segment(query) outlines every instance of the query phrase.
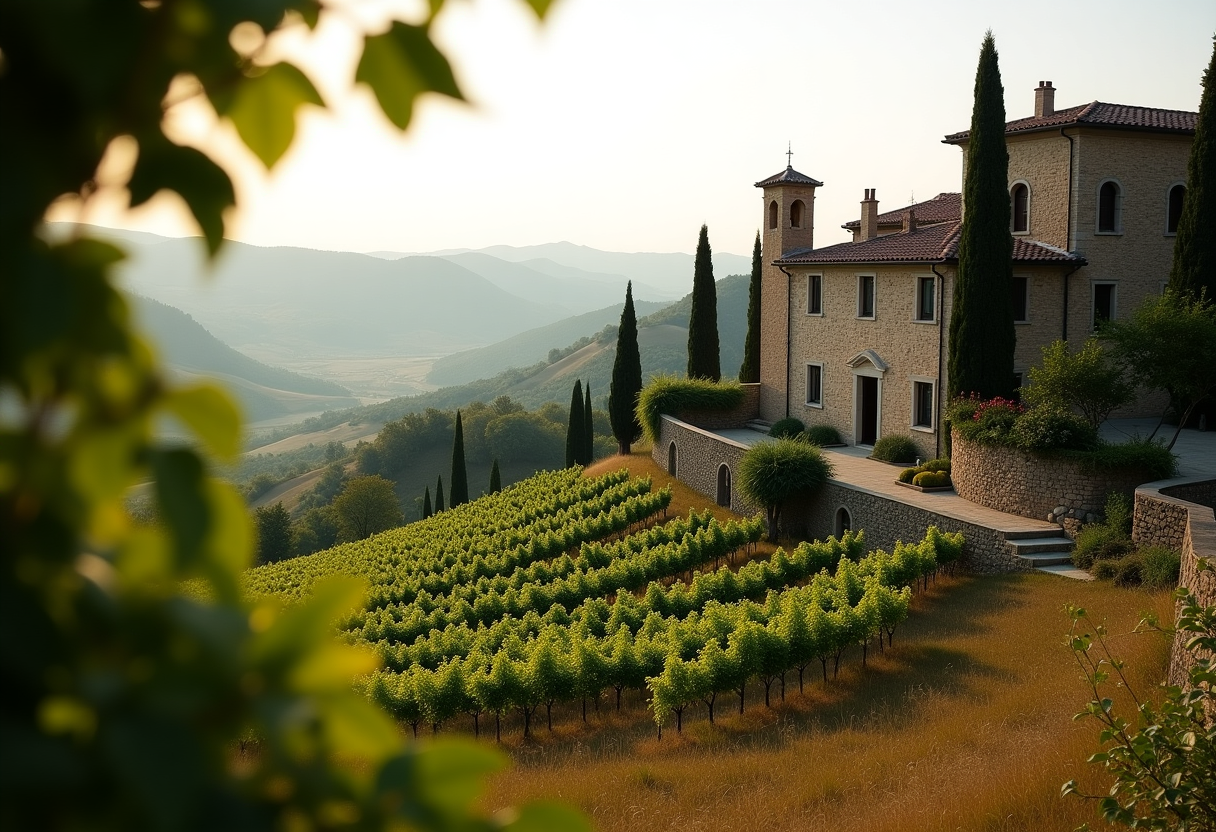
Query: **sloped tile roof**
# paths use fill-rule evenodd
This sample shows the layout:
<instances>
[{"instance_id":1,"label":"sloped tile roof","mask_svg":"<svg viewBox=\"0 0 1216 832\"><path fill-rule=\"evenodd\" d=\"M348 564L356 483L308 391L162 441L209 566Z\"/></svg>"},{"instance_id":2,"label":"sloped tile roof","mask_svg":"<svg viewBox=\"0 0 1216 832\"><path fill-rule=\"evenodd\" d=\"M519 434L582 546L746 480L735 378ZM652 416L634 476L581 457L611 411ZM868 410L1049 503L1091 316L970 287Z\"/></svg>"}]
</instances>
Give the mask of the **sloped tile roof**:
<instances>
[{"instance_id":1,"label":"sloped tile roof","mask_svg":"<svg viewBox=\"0 0 1216 832\"><path fill-rule=\"evenodd\" d=\"M1006 135L1077 125L1105 128L1117 128L1194 134L1198 114L1194 112L1169 110L1116 104L1095 101L1090 103L1056 111L1050 116L1040 118L1030 117L1008 122L1006 128ZM952 144L966 141L970 135L968 130L947 135L942 142Z\"/></svg>"},{"instance_id":2,"label":"sloped tile roof","mask_svg":"<svg viewBox=\"0 0 1216 832\"><path fill-rule=\"evenodd\" d=\"M961 216L961 193L942 193L928 200L878 215L877 219L878 225L898 225L903 223L909 208L913 209L918 224L925 225L959 220ZM845 223L840 227L851 230L860 228L860 219Z\"/></svg>"},{"instance_id":3,"label":"sloped tile roof","mask_svg":"<svg viewBox=\"0 0 1216 832\"><path fill-rule=\"evenodd\" d=\"M775 261L781 265L820 265L850 263L864 264L948 262L957 259L961 220L917 229L913 232L905 232L877 237L863 242L848 242L822 248L796 250ZM1083 258L1044 243L1018 238L1013 238L1013 261L1023 263L1086 263Z\"/></svg>"},{"instance_id":4,"label":"sloped tile roof","mask_svg":"<svg viewBox=\"0 0 1216 832\"><path fill-rule=\"evenodd\" d=\"M785 170L778 174L774 175L755 183L755 187L766 187L779 184L787 184L806 185L818 187L823 186L823 183L811 177L796 171L789 166Z\"/></svg>"}]
</instances>

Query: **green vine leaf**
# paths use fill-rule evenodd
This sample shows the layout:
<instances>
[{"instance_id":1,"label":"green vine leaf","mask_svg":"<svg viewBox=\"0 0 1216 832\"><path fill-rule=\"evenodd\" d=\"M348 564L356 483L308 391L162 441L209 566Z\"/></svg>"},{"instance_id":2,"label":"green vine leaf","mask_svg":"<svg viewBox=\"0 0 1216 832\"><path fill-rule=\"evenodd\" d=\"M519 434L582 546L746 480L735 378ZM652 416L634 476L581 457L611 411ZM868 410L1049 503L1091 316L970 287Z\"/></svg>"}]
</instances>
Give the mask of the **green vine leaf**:
<instances>
[{"instance_id":1,"label":"green vine leaf","mask_svg":"<svg viewBox=\"0 0 1216 832\"><path fill-rule=\"evenodd\" d=\"M210 253L213 257L222 243L224 227L223 214L224 210L235 205L235 196L232 183L227 173L203 153L193 148L176 145L162 138L141 144L138 158L128 186L131 196L131 206L135 207L144 203L161 190L172 190L184 199L203 232Z\"/></svg>"},{"instance_id":2,"label":"green vine leaf","mask_svg":"<svg viewBox=\"0 0 1216 832\"><path fill-rule=\"evenodd\" d=\"M324 107L324 103L311 81L297 67L285 62L281 62L242 80L222 113L232 120L242 140L268 169L273 167L291 145L295 135L297 110L303 103Z\"/></svg>"},{"instance_id":3,"label":"green vine leaf","mask_svg":"<svg viewBox=\"0 0 1216 832\"><path fill-rule=\"evenodd\" d=\"M234 459L240 450L240 414L230 398L220 389L214 385L204 384L171 391L166 398L164 404L165 408L191 429L217 457L226 460Z\"/></svg>"},{"instance_id":4,"label":"green vine leaf","mask_svg":"<svg viewBox=\"0 0 1216 832\"><path fill-rule=\"evenodd\" d=\"M363 53L356 74L356 82L367 84L372 90L384 114L400 129L405 130L410 123L415 99L424 92L436 92L460 101L464 99L447 60L430 39L427 27L395 22L385 34L366 38Z\"/></svg>"}]
</instances>

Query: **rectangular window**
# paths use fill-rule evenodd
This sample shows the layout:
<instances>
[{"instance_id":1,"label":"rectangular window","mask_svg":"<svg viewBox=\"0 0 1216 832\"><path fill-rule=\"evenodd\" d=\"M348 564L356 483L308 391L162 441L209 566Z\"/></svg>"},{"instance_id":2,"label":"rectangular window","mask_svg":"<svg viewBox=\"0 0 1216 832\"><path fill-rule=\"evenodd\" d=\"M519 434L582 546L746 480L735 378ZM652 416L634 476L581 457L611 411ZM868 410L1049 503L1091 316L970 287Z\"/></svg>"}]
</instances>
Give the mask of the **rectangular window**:
<instances>
[{"instance_id":1,"label":"rectangular window","mask_svg":"<svg viewBox=\"0 0 1216 832\"><path fill-rule=\"evenodd\" d=\"M809 406L822 407L822 364L806 364L806 404Z\"/></svg>"},{"instance_id":2,"label":"rectangular window","mask_svg":"<svg viewBox=\"0 0 1216 832\"><path fill-rule=\"evenodd\" d=\"M1016 324L1028 321L1028 277L1015 277L1012 281L1012 301L1013 319Z\"/></svg>"},{"instance_id":3,"label":"rectangular window","mask_svg":"<svg viewBox=\"0 0 1216 832\"><path fill-rule=\"evenodd\" d=\"M931 277L919 277L917 280L916 313L915 321L930 322L935 321L935 279Z\"/></svg>"},{"instance_id":4,"label":"rectangular window","mask_svg":"<svg viewBox=\"0 0 1216 832\"><path fill-rule=\"evenodd\" d=\"M1107 321L1111 320L1115 317L1116 309L1116 283L1094 283L1093 288L1093 300L1092 329L1096 331Z\"/></svg>"},{"instance_id":5,"label":"rectangular window","mask_svg":"<svg viewBox=\"0 0 1216 832\"><path fill-rule=\"evenodd\" d=\"M932 430L934 425L934 384L930 382L916 381L913 385L913 428Z\"/></svg>"},{"instance_id":6,"label":"rectangular window","mask_svg":"<svg viewBox=\"0 0 1216 832\"><path fill-rule=\"evenodd\" d=\"M813 274L808 276L807 314L814 315L819 315L823 314L822 301L822 275Z\"/></svg>"},{"instance_id":7,"label":"rectangular window","mask_svg":"<svg viewBox=\"0 0 1216 832\"><path fill-rule=\"evenodd\" d=\"M857 317L862 318L875 318L875 279L873 275L859 275L858 280L858 308Z\"/></svg>"}]
</instances>

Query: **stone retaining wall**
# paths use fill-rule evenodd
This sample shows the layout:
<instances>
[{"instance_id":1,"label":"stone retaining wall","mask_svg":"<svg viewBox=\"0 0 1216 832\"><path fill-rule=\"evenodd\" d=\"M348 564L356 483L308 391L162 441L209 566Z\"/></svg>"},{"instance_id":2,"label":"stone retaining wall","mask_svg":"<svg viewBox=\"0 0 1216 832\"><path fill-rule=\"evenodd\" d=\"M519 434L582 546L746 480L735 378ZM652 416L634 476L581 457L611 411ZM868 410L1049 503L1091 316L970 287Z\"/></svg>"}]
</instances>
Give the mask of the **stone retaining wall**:
<instances>
[{"instance_id":1,"label":"stone retaining wall","mask_svg":"<svg viewBox=\"0 0 1216 832\"><path fill-rule=\"evenodd\" d=\"M740 384L743 390L744 396L740 404L729 410L697 410L683 411L675 415L679 420L688 424L710 430L718 430L743 427L750 421L759 418L760 385L756 383Z\"/></svg>"},{"instance_id":2,"label":"stone retaining wall","mask_svg":"<svg viewBox=\"0 0 1216 832\"><path fill-rule=\"evenodd\" d=\"M730 472L731 492L729 508L739 514L750 516L759 510L744 501L735 484L739 461L747 449L745 445L725 439L704 429L665 415L661 419L659 442L652 447L652 457L658 465L698 492L712 500L717 500L719 469L725 464ZM669 454L673 441L676 446L676 471L670 471Z\"/></svg>"},{"instance_id":3,"label":"stone retaining wall","mask_svg":"<svg viewBox=\"0 0 1216 832\"><path fill-rule=\"evenodd\" d=\"M1142 472L1114 472L1092 473L1083 471L1079 463L1068 459L1038 456L1012 448L985 445L968 440L952 431L951 475L957 494L971 502L1011 514L1060 524L1073 537L1082 524L1101 520L1108 494L1113 491L1133 497L1136 487L1147 478Z\"/></svg>"}]
</instances>

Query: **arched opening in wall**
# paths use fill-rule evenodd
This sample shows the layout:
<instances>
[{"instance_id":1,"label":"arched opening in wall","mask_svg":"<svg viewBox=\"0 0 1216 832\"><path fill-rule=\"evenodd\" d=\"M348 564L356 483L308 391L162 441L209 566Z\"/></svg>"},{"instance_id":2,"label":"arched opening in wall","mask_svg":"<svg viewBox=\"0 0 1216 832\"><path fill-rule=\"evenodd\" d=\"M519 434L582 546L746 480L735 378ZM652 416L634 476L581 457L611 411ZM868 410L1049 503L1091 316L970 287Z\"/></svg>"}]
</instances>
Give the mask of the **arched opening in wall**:
<instances>
[{"instance_id":1,"label":"arched opening in wall","mask_svg":"<svg viewBox=\"0 0 1216 832\"><path fill-rule=\"evenodd\" d=\"M839 539L847 532L852 529L851 515L846 507L840 507L835 514L834 535Z\"/></svg>"},{"instance_id":2,"label":"arched opening in wall","mask_svg":"<svg viewBox=\"0 0 1216 832\"><path fill-rule=\"evenodd\" d=\"M777 202L774 199L769 206L769 229L778 229L779 214L779 210Z\"/></svg>"},{"instance_id":3,"label":"arched opening in wall","mask_svg":"<svg viewBox=\"0 0 1216 832\"><path fill-rule=\"evenodd\" d=\"M677 459L678 455L676 442L673 441L669 443L667 470L671 476L677 476Z\"/></svg>"},{"instance_id":4,"label":"arched opening in wall","mask_svg":"<svg viewBox=\"0 0 1216 832\"><path fill-rule=\"evenodd\" d=\"M790 212L791 228L800 228L803 226L805 207L804 203L800 200L795 200L791 206Z\"/></svg>"},{"instance_id":5,"label":"arched opening in wall","mask_svg":"<svg viewBox=\"0 0 1216 832\"><path fill-rule=\"evenodd\" d=\"M1099 191L1097 232L1102 233L1119 233L1121 229L1121 189L1117 183L1111 180L1107 180L1101 184Z\"/></svg>"},{"instance_id":6,"label":"arched opening in wall","mask_svg":"<svg viewBox=\"0 0 1216 832\"><path fill-rule=\"evenodd\" d=\"M1168 196L1166 234L1176 234L1183 207L1186 191L1185 185L1177 184L1170 189Z\"/></svg>"},{"instance_id":7,"label":"arched opening in wall","mask_svg":"<svg viewBox=\"0 0 1216 832\"><path fill-rule=\"evenodd\" d=\"M1029 231L1028 211L1029 203L1029 189L1024 183L1016 183L1011 190L1012 225L1012 233L1025 233Z\"/></svg>"},{"instance_id":8,"label":"arched opening in wall","mask_svg":"<svg viewBox=\"0 0 1216 832\"><path fill-rule=\"evenodd\" d=\"M716 501L717 505L729 508L731 504L732 475L729 466L724 463L719 466L717 478Z\"/></svg>"}]
</instances>

